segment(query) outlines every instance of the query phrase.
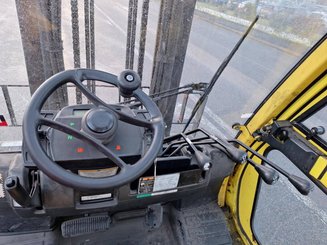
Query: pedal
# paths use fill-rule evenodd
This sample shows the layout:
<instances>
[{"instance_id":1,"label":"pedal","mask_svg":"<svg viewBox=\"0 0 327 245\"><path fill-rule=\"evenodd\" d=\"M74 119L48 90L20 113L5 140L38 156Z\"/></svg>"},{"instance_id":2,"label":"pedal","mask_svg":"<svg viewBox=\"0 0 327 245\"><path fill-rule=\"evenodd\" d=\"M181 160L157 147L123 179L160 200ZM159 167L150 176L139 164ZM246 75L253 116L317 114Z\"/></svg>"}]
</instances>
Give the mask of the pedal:
<instances>
[{"instance_id":1,"label":"pedal","mask_svg":"<svg viewBox=\"0 0 327 245\"><path fill-rule=\"evenodd\" d=\"M161 225L163 221L163 208L161 204L152 204L154 205L149 205L147 211L145 218L145 222L148 227L150 227L151 231L153 229L158 229Z\"/></svg>"},{"instance_id":2,"label":"pedal","mask_svg":"<svg viewBox=\"0 0 327 245\"><path fill-rule=\"evenodd\" d=\"M108 230L110 226L111 220L109 216L91 216L89 217L84 217L70 220L66 221L61 224L61 228L62 236L66 238L70 237L74 237L78 236L92 233L102 231Z\"/></svg>"}]
</instances>

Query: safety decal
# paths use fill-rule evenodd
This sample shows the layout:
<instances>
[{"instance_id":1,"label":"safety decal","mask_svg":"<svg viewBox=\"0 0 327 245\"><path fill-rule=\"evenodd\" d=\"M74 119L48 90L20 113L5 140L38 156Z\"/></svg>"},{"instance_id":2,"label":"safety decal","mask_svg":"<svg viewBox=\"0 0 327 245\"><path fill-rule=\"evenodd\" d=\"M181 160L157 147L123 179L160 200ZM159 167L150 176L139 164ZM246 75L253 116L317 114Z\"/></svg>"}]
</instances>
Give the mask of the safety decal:
<instances>
[{"instance_id":1,"label":"safety decal","mask_svg":"<svg viewBox=\"0 0 327 245\"><path fill-rule=\"evenodd\" d=\"M3 185L3 180L1 172L0 175L0 198L5 198L5 193Z\"/></svg>"},{"instance_id":2,"label":"safety decal","mask_svg":"<svg viewBox=\"0 0 327 245\"><path fill-rule=\"evenodd\" d=\"M3 115L0 115L0 126L8 126L8 125Z\"/></svg>"},{"instance_id":3,"label":"safety decal","mask_svg":"<svg viewBox=\"0 0 327 245\"><path fill-rule=\"evenodd\" d=\"M177 187L179 182L180 174L181 173L176 173L172 174L160 175L155 176L145 177L141 177L139 180L138 194L135 198L142 198L166 194L173 193L178 191Z\"/></svg>"}]
</instances>

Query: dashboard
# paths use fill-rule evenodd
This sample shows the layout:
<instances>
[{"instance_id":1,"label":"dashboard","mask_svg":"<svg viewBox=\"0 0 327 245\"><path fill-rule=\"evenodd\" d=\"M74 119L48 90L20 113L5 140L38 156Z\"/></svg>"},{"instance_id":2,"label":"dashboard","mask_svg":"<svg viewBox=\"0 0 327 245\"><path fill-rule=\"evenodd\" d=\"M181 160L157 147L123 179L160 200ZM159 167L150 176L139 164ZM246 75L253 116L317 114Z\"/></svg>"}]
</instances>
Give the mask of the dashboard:
<instances>
[{"instance_id":1,"label":"dashboard","mask_svg":"<svg viewBox=\"0 0 327 245\"><path fill-rule=\"evenodd\" d=\"M87 191L77 190L63 185L53 180L37 168L30 157L28 149L23 145L23 154L16 157L12 165L16 166L9 171L8 175L21 176L22 184L28 189L32 188L31 180L26 179L26 171L30 174L37 172L39 181L39 200L35 208L24 208L14 202L15 212L24 217L30 217L35 215L36 210L43 210L37 212L43 215L52 216L68 216L94 212L115 212L133 209L142 209L152 204L186 199L197 200L203 196L210 197L214 200L224 178L230 174L234 166L233 161L217 148L209 145L201 149L210 157L212 165L210 171L205 171L199 167L196 159L187 149L174 156L169 156L179 145L172 147L167 151L167 144L163 145L159 155L149 168L136 179L120 187L94 191ZM78 175L90 178L102 178L117 175L120 169L97 149L91 145L66 133L42 125L38 131L41 144L44 150L50 158L63 168ZM152 135L150 130L119 121L114 135L105 145L127 164L132 166L144 155L152 141ZM63 123L68 126L83 131L82 122L94 106L86 104L69 106L56 113L49 111L43 111L41 116ZM122 110L126 113L143 119L147 118L147 113L143 110L133 110L127 107L117 107L117 109Z\"/></svg>"},{"instance_id":2,"label":"dashboard","mask_svg":"<svg viewBox=\"0 0 327 245\"><path fill-rule=\"evenodd\" d=\"M50 129L48 133L50 141L48 142L50 153L54 161L55 161L62 166L71 169L69 170L84 169L94 169L114 167L114 164L102 153L93 146L84 141L73 136L57 130ZM151 135L145 135L145 131L143 128L119 121L114 134L110 141L104 144L104 145L127 163L132 164L137 161L146 149L146 146L151 143ZM55 116L54 120L65 124L78 130L82 130L82 121L90 110L95 106L91 105L76 105L72 106L66 107ZM123 109L125 113L132 114L135 113L128 108L124 107ZM143 116L140 113L139 116Z\"/></svg>"}]
</instances>

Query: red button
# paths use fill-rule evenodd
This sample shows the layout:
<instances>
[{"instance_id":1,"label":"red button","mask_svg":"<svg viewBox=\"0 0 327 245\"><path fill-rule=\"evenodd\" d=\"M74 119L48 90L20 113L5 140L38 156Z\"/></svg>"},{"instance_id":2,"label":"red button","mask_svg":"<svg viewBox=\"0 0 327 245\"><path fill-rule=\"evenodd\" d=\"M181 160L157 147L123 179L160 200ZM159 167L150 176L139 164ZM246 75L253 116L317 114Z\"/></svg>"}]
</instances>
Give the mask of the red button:
<instances>
[{"instance_id":1,"label":"red button","mask_svg":"<svg viewBox=\"0 0 327 245\"><path fill-rule=\"evenodd\" d=\"M84 152L84 148L80 147L79 147L76 149L77 153L83 153Z\"/></svg>"},{"instance_id":2,"label":"red button","mask_svg":"<svg viewBox=\"0 0 327 245\"><path fill-rule=\"evenodd\" d=\"M122 150L121 149L121 146L120 145L116 145L116 148L114 148L118 151Z\"/></svg>"}]
</instances>

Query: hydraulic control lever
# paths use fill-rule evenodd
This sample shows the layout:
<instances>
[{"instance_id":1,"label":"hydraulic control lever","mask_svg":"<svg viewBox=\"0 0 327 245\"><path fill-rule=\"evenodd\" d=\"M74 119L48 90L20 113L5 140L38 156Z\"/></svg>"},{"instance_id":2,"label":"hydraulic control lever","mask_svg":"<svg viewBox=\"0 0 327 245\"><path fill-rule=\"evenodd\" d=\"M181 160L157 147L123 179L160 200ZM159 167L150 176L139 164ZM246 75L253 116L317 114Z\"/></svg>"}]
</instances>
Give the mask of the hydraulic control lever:
<instances>
[{"instance_id":1,"label":"hydraulic control lever","mask_svg":"<svg viewBox=\"0 0 327 245\"><path fill-rule=\"evenodd\" d=\"M171 142L166 148L161 155L163 156L171 150L173 146L179 146L168 156L172 156L182 149L185 146L189 145L193 151L196 158L199 159L199 162L206 162L201 159L202 155L206 155L200 151L195 147L198 145L213 145L215 144L220 146L219 148L223 151L234 161L238 163L244 163L246 162L252 165L263 180L266 183L270 185L275 183L279 178L278 172L285 176L291 183L300 193L304 195L308 195L313 188L313 185L308 181L302 178L295 175L289 173L258 153L242 142L236 139L225 140L209 134L205 130L201 129L196 129L188 132L167 137L164 139L164 143ZM249 152L260 159L267 164L273 168L266 167L268 166L258 164L248 157L245 151ZM187 136L197 133L200 132L206 136L202 137L194 138L191 139ZM236 145L243 147L246 150L244 151L235 146ZM183 141L179 139L184 138Z\"/></svg>"},{"instance_id":2,"label":"hydraulic control lever","mask_svg":"<svg viewBox=\"0 0 327 245\"><path fill-rule=\"evenodd\" d=\"M313 187L312 183L302 178L295 175L289 173L272 162L265 157L261 155L240 141L235 139L231 139L233 140L228 140L228 142L237 144L241 146L251 153L259 158L264 162L286 177L295 188L303 195L307 195L312 191L314 187Z\"/></svg>"},{"instance_id":3,"label":"hydraulic control lever","mask_svg":"<svg viewBox=\"0 0 327 245\"><path fill-rule=\"evenodd\" d=\"M267 184L271 185L277 182L279 178L279 176L277 172L273 169L266 167L266 166L255 163L252 159L248 158L246 152L234 146L231 143L224 139L216 137L217 136L210 135L206 132L204 130L200 129L200 131L225 149L227 154L229 155L232 160L239 163L243 163L247 162L253 166L259 175L263 180Z\"/></svg>"},{"instance_id":4,"label":"hydraulic control lever","mask_svg":"<svg viewBox=\"0 0 327 245\"><path fill-rule=\"evenodd\" d=\"M180 150L187 145L190 145L192 149L196 149L194 145L204 145L208 144L210 145L215 144L215 143L219 145L224 152L234 161L238 163L245 163L247 158L247 153L241 150L234 146L226 140L225 139L221 139L215 136L209 134L205 131L202 129L198 128L198 129L193 130L186 133L183 133L167 137L164 139L164 143L165 143L176 140L180 138L184 138L184 140L178 141L176 141L172 143L165 149L161 155L163 155L169 151L174 145L179 145L176 150L172 151L174 152L169 155L171 156L178 152ZM191 139L186 136L190 135L198 132L200 132L206 136L204 137L195 138L191 140ZM208 140L208 139L212 141L202 141L204 140Z\"/></svg>"},{"instance_id":5,"label":"hydraulic control lever","mask_svg":"<svg viewBox=\"0 0 327 245\"><path fill-rule=\"evenodd\" d=\"M279 176L277 172L273 169L266 167L266 166L255 163L252 159L248 158L247 153L244 151L236 147L232 144L226 140L209 134L203 130L199 129L202 133L206 135L211 139L224 148L226 152L232 160L238 163L243 163L247 162L253 166L259 175L263 180L267 184L271 185L277 182L279 178Z\"/></svg>"},{"instance_id":6,"label":"hydraulic control lever","mask_svg":"<svg viewBox=\"0 0 327 245\"><path fill-rule=\"evenodd\" d=\"M165 155L173 145L180 145L173 152L168 155L172 156L178 152L183 148L188 145L191 149L191 154L195 157L197 165L198 165L201 170L208 171L211 167L211 158L201 151L197 149L198 148L194 145L200 145L204 144L200 142L193 143L191 139L186 135L186 134L183 133L168 137L163 141L166 142L173 141L179 139L179 138L183 138L183 140L182 141L178 141L169 145L161 154L161 156Z\"/></svg>"},{"instance_id":7,"label":"hydraulic control lever","mask_svg":"<svg viewBox=\"0 0 327 245\"><path fill-rule=\"evenodd\" d=\"M181 135L185 140L190 147L191 147L193 154L197 161L198 166L202 169L202 170L207 171L211 168L211 158L204 153L197 149L190 139L184 134L182 132Z\"/></svg>"},{"instance_id":8,"label":"hydraulic control lever","mask_svg":"<svg viewBox=\"0 0 327 245\"><path fill-rule=\"evenodd\" d=\"M257 164L247 157L247 153L244 151L234 146L226 140L217 137L209 134L205 131L201 129L197 129L194 131L203 133L206 137L199 138L193 139L194 143L187 136L187 134L191 134L189 132L185 134L183 133L173 136L169 139L175 140L181 137L186 141L179 141L172 144L178 143L179 145L176 150L171 153L170 156L174 155L184 147L188 145L190 146L192 150L194 155L197 160L199 167L206 171L211 167L210 158L205 154L197 149L195 145L203 145L207 144L211 145L213 144L217 144L222 148L220 149L226 153L229 157L229 158L238 163L243 163L248 162L253 166L260 176L266 183L270 185L275 183L279 178L278 173L274 170L263 165ZM168 151L169 147L168 146L164 152ZM202 141L206 139L210 139L210 141ZM168 138L165 139L168 140Z\"/></svg>"},{"instance_id":9,"label":"hydraulic control lever","mask_svg":"<svg viewBox=\"0 0 327 245\"><path fill-rule=\"evenodd\" d=\"M253 166L259 175L266 184L270 185L274 184L278 181L279 177L279 175L277 171L264 165L262 165L255 163L251 158L247 159L247 162Z\"/></svg>"},{"instance_id":10,"label":"hydraulic control lever","mask_svg":"<svg viewBox=\"0 0 327 245\"><path fill-rule=\"evenodd\" d=\"M197 149L194 153L194 155L197 161L199 166L202 170L207 171L211 168L211 158L204 153L198 150Z\"/></svg>"},{"instance_id":11,"label":"hydraulic control lever","mask_svg":"<svg viewBox=\"0 0 327 245\"><path fill-rule=\"evenodd\" d=\"M231 144L232 143L227 142L227 140L219 138L215 136L209 134L203 130L200 129L202 133L203 133L209 137L210 139L214 141L222 147L232 160L238 163L245 163L247 160L247 153L236 147Z\"/></svg>"}]
</instances>

